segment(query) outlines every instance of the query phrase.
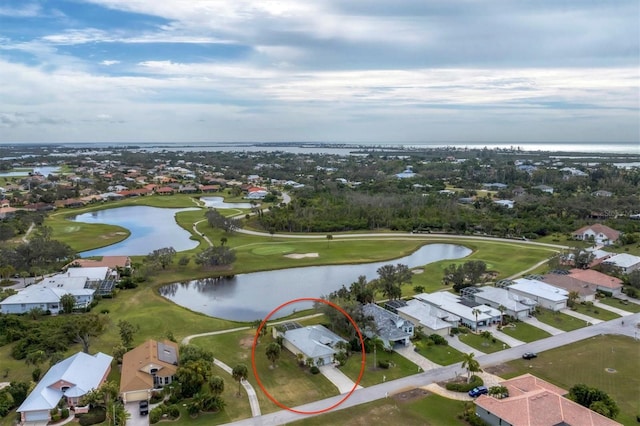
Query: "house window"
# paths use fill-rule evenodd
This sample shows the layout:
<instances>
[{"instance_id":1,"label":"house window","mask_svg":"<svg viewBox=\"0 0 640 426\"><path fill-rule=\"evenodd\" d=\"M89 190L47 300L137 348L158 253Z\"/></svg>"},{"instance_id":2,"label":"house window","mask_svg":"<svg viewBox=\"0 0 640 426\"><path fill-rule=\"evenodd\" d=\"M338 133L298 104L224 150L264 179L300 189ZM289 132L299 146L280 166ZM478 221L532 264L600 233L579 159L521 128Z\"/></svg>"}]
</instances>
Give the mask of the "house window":
<instances>
[{"instance_id":1,"label":"house window","mask_svg":"<svg viewBox=\"0 0 640 426\"><path fill-rule=\"evenodd\" d=\"M164 380L164 384L169 384L169 377L165 377Z\"/></svg>"}]
</instances>

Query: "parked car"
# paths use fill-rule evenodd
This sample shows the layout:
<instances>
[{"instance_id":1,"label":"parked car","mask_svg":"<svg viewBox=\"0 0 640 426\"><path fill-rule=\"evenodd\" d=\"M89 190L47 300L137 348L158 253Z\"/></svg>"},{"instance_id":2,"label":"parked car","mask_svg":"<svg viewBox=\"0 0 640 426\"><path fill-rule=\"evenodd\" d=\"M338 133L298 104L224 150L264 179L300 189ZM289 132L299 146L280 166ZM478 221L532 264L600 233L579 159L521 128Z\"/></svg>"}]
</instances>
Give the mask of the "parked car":
<instances>
[{"instance_id":1,"label":"parked car","mask_svg":"<svg viewBox=\"0 0 640 426\"><path fill-rule=\"evenodd\" d=\"M524 359L529 360L537 357L537 354L532 352L527 352L522 355L523 360Z\"/></svg>"},{"instance_id":2,"label":"parked car","mask_svg":"<svg viewBox=\"0 0 640 426\"><path fill-rule=\"evenodd\" d=\"M143 416L148 415L149 411L149 403L147 400L143 400L139 402L139 414Z\"/></svg>"},{"instance_id":3,"label":"parked car","mask_svg":"<svg viewBox=\"0 0 640 426\"><path fill-rule=\"evenodd\" d=\"M474 397L474 398L479 396L483 394L488 394L488 389L484 386L480 386L474 388L468 392L469 396Z\"/></svg>"}]
</instances>

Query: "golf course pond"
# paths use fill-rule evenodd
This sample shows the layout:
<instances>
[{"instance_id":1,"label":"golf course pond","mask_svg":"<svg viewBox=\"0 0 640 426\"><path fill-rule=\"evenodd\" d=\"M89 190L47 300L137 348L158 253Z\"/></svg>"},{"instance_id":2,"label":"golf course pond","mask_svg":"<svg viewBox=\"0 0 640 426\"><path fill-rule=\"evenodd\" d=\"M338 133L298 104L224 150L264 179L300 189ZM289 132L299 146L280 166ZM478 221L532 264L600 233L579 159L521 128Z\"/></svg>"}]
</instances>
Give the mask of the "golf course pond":
<instances>
[{"instance_id":1,"label":"golf course pond","mask_svg":"<svg viewBox=\"0 0 640 426\"><path fill-rule=\"evenodd\" d=\"M72 221L86 223L115 225L125 228L130 231L130 236L121 242L108 246L80 253L81 257L99 256L146 255L154 250L171 246L177 251L189 250L198 246L199 242L190 238L191 234L176 223L175 214L182 211L198 210L194 208L162 208L146 206L128 206L89 212L68 218Z\"/></svg>"},{"instance_id":2,"label":"golf course pond","mask_svg":"<svg viewBox=\"0 0 640 426\"><path fill-rule=\"evenodd\" d=\"M466 247L450 244L429 244L422 247L410 255L400 258L381 262L347 265L336 265L293 268L236 275L237 276L205 279L167 285L160 288L161 295L177 304L209 316L238 321L251 321L265 318L274 308L295 298L314 298L329 294L343 286L348 287L362 275L369 280L377 277L377 269L384 265L401 263L411 268L420 267L440 260L464 258L473 252ZM312 302L300 302L285 306L270 318L273 319L283 317L295 312L312 307Z\"/></svg>"}]
</instances>

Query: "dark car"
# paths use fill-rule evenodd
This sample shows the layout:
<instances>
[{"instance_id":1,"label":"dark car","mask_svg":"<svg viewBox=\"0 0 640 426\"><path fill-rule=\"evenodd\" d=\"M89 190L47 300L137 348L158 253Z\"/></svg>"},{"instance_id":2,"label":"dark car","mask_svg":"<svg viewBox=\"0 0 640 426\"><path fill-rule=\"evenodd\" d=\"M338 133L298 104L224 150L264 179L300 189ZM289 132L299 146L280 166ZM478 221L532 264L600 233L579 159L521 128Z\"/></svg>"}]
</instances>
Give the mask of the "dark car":
<instances>
[{"instance_id":1,"label":"dark car","mask_svg":"<svg viewBox=\"0 0 640 426\"><path fill-rule=\"evenodd\" d=\"M483 394L488 394L488 389L484 386L480 386L474 388L468 392L469 396L474 397L474 398L479 396Z\"/></svg>"},{"instance_id":2,"label":"dark car","mask_svg":"<svg viewBox=\"0 0 640 426\"><path fill-rule=\"evenodd\" d=\"M146 400L144 400L139 402L139 414L143 416L148 415L149 411L149 402Z\"/></svg>"},{"instance_id":3,"label":"dark car","mask_svg":"<svg viewBox=\"0 0 640 426\"><path fill-rule=\"evenodd\" d=\"M537 357L537 354L532 352L527 352L522 355L523 360L524 359L525 359L529 360Z\"/></svg>"}]
</instances>

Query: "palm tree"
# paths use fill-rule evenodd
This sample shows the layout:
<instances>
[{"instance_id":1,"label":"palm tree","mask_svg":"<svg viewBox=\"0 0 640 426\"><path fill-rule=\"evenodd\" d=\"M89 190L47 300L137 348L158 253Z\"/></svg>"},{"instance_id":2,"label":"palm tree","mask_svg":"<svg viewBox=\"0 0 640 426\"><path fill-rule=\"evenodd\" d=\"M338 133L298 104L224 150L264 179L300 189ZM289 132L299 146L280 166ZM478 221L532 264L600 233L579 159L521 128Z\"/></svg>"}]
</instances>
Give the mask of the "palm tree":
<instances>
[{"instance_id":1,"label":"palm tree","mask_svg":"<svg viewBox=\"0 0 640 426\"><path fill-rule=\"evenodd\" d=\"M501 317L500 324L503 325L503 318L505 311L506 313L507 308L503 305L499 305L498 309L501 313Z\"/></svg>"},{"instance_id":2,"label":"palm tree","mask_svg":"<svg viewBox=\"0 0 640 426\"><path fill-rule=\"evenodd\" d=\"M478 329L478 317L481 312L479 309L475 308L472 311L472 313L475 317L475 331L479 330Z\"/></svg>"},{"instance_id":3,"label":"palm tree","mask_svg":"<svg viewBox=\"0 0 640 426\"><path fill-rule=\"evenodd\" d=\"M374 364L373 368L376 369L377 367L377 348L379 347L383 350L385 346L383 341L377 336L375 337L370 339L371 344L372 342L374 353Z\"/></svg>"},{"instance_id":4,"label":"palm tree","mask_svg":"<svg viewBox=\"0 0 640 426\"><path fill-rule=\"evenodd\" d=\"M267 347L265 352L267 357L271 362L272 364L272 368L275 368L275 364L280 355L281 349L280 345L276 342L271 342Z\"/></svg>"},{"instance_id":5,"label":"palm tree","mask_svg":"<svg viewBox=\"0 0 640 426\"><path fill-rule=\"evenodd\" d=\"M209 388L211 392L212 395L217 396L221 395L223 393L224 389L224 380L219 376L214 376L210 378L209 383Z\"/></svg>"},{"instance_id":6,"label":"palm tree","mask_svg":"<svg viewBox=\"0 0 640 426\"><path fill-rule=\"evenodd\" d=\"M241 392L241 384L242 380L246 380L248 376L248 369L246 365L244 364L238 364L233 368L232 372L232 376L238 383L238 391L237 396L240 396Z\"/></svg>"},{"instance_id":7,"label":"palm tree","mask_svg":"<svg viewBox=\"0 0 640 426\"><path fill-rule=\"evenodd\" d=\"M466 368L468 375L467 382L470 382L470 377L472 372L481 372L480 366L479 362L475 358L475 353L471 352L467 354L463 354L463 360L462 365L461 363L462 368Z\"/></svg>"}]
</instances>

